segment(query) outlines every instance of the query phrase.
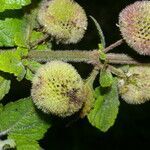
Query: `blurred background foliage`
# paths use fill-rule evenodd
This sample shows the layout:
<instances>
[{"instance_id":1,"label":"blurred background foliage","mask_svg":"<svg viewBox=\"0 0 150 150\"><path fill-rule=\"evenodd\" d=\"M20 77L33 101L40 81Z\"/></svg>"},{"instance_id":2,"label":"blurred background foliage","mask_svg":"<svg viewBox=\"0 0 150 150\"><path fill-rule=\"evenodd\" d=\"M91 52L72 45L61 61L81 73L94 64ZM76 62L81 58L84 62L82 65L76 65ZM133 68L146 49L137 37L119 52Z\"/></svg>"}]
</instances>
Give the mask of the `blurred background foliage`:
<instances>
[{"instance_id":1,"label":"blurred background foliage","mask_svg":"<svg viewBox=\"0 0 150 150\"><path fill-rule=\"evenodd\" d=\"M40 141L42 147L46 150L61 150L59 149L68 150L108 150L139 149L148 149L150 138L150 102L140 105L131 105L127 104L123 101L121 101L120 110L115 124L108 132L104 133L93 127L89 124L86 118L81 120L74 120L74 118L64 119L53 118L56 120L54 125L52 127L46 134L44 139ZM118 27L116 25L118 22L118 15L121 10L126 6L131 3L135 2L135 0L76 0L85 10L88 16L91 15L99 22L106 38L107 46L116 41L120 39L121 37ZM96 49L99 41L96 29L93 23L89 17L89 23L88 30L85 35L82 41L75 45L58 45L54 44L53 49L74 49L89 50ZM29 81L24 80L20 83L13 79L11 91L5 98L4 103L9 99L10 101L14 101L20 98L30 96L30 89L31 85ZM90 72L92 67L85 64L74 64L85 79L87 72ZM136 54L125 44L115 49L115 52L120 52L129 53L132 55ZM95 81L95 87L97 84Z\"/></svg>"}]
</instances>

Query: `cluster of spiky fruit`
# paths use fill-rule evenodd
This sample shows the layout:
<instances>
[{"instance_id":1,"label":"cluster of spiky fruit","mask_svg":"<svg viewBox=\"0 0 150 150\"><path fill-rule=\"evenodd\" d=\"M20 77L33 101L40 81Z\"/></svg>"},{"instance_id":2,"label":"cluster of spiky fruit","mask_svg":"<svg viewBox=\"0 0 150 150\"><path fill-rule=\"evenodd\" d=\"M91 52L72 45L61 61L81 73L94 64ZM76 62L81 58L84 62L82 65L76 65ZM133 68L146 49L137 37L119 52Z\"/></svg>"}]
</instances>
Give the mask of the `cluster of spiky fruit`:
<instances>
[{"instance_id":1,"label":"cluster of spiky fruit","mask_svg":"<svg viewBox=\"0 0 150 150\"><path fill-rule=\"evenodd\" d=\"M150 100L150 65L144 65L142 66L134 66L130 67L126 75L127 75L127 78L123 79L119 79L118 86L119 84L119 92L121 96L127 103L132 104L140 104L145 102L146 101Z\"/></svg>"},{"instance_id":2,"label":"cluster of spiky fruit","mask_svg":"<svg viewBox=\"0 0 150 150\"><path fill-rule=\"evenodd\" d=\"M60 61L53 61L41 66L35 75L33 79L33 83L31 93L34 102L37 106L38 108L42 110L46 113L48 113L63 117L69 116L73 114L78 111L82 106L85 99L85 95L84 84L82 79L76 70L73 66L67 63Z\"/></svg>"},{"instance_id":3,"label":"cluster of spiky fruit","mask_svg":"<svg viewBox=\"0 0 150 150\"><path fill-rule=\"evenodd\" d=\"M84 116L90 111L91 107L91 100L93 100L93 92L88 84L84 83L81 77L73 66L67 63L60 61L52 61L42 65L36 73L33 79L33 83L32 87L31 94L33 101L37 107L47 113L53 114L62 117L70 116L77 112L82 108L81 115ZM85 13L83 9L76 3L72 0L44 0L41 5L38 15L39 23L45 27L46 31L56 38L57 41L68 44L69 43L76 43L82 38L87 27L87 18ZM129 45L139 53L146 55L150 55L150 1L138 1L133 4L128 6L120 13L119 18L119 24L121 32L123 37ZM126 78L118 78L118 82L119 92L121 96L127 103L132 104L141 104L150 99L150 65L145 65L143 66L131 66L126 74Z\"/></svg>"},{"instance_id":4,"label":"cluster of spiky fruit","mask_svg":"<svg viewBox=\"0 0 150 150\"><path fill-rule=\"evenodd\" d=\"M128 44L130 46L141 55L150 55L150 1L138 1L128 6L124 9L122 11L119 16L119 26L123 37Z\"/></svg>"},{"instance_id":5,"label":"cluster of spiky fruit","mask_svg":"<svg viewBox=\"0 0 150 150\"><path fill-rule=\"evenodd\" d=\"M51 1L44 0L42 3L38 13L38 20L41 25L44 26L45 30L54 37L55 37L56 41L59 42L67 44L72 43L76 43L81 40L87 28L87 18L84 9L78 4L72 0L49 0Z\"/></svg>"}]
</instances>

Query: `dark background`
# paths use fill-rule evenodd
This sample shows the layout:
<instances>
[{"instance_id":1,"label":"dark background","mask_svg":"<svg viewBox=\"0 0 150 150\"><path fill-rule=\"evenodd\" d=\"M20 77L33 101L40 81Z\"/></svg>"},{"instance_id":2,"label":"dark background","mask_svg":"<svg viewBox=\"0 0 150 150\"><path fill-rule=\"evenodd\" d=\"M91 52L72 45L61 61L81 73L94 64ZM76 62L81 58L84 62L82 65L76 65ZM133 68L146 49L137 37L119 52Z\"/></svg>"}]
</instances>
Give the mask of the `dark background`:
<instances>
[{"instance_id":1,"label":"dark background","mask_svg":"<svg viewBox=\"0 0 150 150\"><path fill-rule=\"evenodd\" d=\"M87 119L78 120L72 123L70 123L73 119L56 119L56 121L46 134L43 140L40 141L42 147L46 150L61 150L59 149L68 150L110 150L135 149L142 150L149 149L150 137L150 102L140 105L131 105L127 104L122 100L121 103L119 113L116 121L114 126L110 128L108 132L104 133L93 127L88 123ZM107 42L107 46L121 38L119 30L116 24L118 21L118 14L125 6L136 1L132 0L78 0L77 1L85 10L88 16L91 15L99 22L102 28ZM54 45L54 49L84 49L88 50L97 48L97 44L99 41L96 29L92 21L89 18L89 23L88 30L83 40L79 44L75 45ZM19 83L13 79L12 87L13 87L10 92L5 98L6 99L16 100L20 98L25 97L30 95L30 83L25 80ZM85 64L75 65L84 78L87 76L84 72L90 72L89 66ZM134 55L134 51L125 44L115 49L116 52L123 52L128 53Z\"/></svg>"}]
</instances>

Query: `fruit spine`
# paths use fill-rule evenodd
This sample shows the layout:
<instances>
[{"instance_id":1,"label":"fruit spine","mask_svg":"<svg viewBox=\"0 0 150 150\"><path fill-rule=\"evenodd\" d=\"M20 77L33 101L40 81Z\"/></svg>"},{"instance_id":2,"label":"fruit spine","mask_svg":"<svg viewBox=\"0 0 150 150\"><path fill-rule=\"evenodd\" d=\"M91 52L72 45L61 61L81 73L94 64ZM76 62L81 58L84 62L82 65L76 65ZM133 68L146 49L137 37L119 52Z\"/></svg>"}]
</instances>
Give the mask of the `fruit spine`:
<instances>
[{"instance_id":1,"label":"fruit spine","mask_svg":"<svg viewBox=\"0 0 150 150\"><path fill-rule=\"evenodd\" d=\"M33 79L31 94L33 101L38 108L42 110L46 113L48 113L63 117L69 116L80 110L82 106L85 99L85 97L84 84L82 79L76 70L73 66L67 63L60 61L51 61L39 68Z\"/></svg>"},{"instance_id":2,"label":"fruit spine","mask_svg":"<svg viewBox=\"0 0 150 150\"><path fill-rule=\"evenodd\" d=\"M141 66L134 66L130 67L127 73L126 72L127 78L123 79L119 79L118 85L119 89L119 92L121 96L127 103L132 104L140 104L145 102L146 101L150 100L150 66L148 65L145 65Z\"/></svg>"},{"instance_id":3,"label":"fruit spine","mask_svg":"<svg viewBox=\"0 0 150 150\"><path fill-rule=\"evenodd\" d=\"M141 55L150 55L150 1L138 1L128 6L124 9L121 12L119 16L119 26L123 37L129 46L130 46Z\"/></svg>"},{"instance_id":4,"label":"fruit spine","mask_svg":"<svg viewBox=\"0 0 150 150\"><path fill-rule=\"evenodd\" d=\"M87 28L87 18L84 9L78 4L72 0L49 0L51 1L44 0L41 5L39 9L38 16L38 20L41 25L44 26L45 30L53 37L55 37L56 41L59 42L66 44L75 43L79 42L82 38Z\"/></svg>"}]
</instances>

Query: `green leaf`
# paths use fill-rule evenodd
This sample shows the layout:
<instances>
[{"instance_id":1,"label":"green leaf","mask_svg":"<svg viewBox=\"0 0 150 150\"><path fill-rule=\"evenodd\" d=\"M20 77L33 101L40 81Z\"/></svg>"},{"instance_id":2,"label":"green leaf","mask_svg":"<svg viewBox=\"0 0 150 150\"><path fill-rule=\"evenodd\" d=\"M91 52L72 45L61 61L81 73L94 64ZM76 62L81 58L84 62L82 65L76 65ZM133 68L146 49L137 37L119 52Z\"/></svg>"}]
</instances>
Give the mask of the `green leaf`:
<instances>
[{"instance_id":1,"label":"green leaf","mask_svg":"<svg viewBox=\"0 0 150 150\"><path fill-rule=\"evenodd\" d=\"M34 50L39 50L43 51L44 50L52 49L52 43L49 41L44 41L34 46ZM31 35L30 41L31 45L40 40L44 38L42 37L46 36L41 32L33 31Z\"/></svg>"},{"instance_id":2,"label":"green leaf","mask_svg":"<svg viewBox=\"0 0 150 150\"><path fill-rule=\"evenodd\" d=\"M24 60L23 63L25 67L26 65L27 70L26 68L26 74L25 78L28 80L32 81L32 77L33 79L35 72L39 69L37 68L41 67L42 64L39 63L35 61Z\"/></svg>"},{"instance_id":3,"label":"green leaf","mask_svg":"<svg viewBox=\"0 0 150 150\"><path fill-rule=\"evenodd\" d=\"M13 136L11 135L7 137L10 139L14 138L12 139L14 139L17 146L16 145L17 149L18 150L40 150L41 149L37 141L27 138L21 137L18 138L17 136Z\"/></svg>"},{"instance_id":4,"label":"green leaf","mask_svg":"<svg viewBox=\"0 0 150 150\"><path fill-rule=\"evenodd\" d=\"M34 73L29 69L27 67L26 72L25 78L30 81L32 81L33 77L34 77Z\"/></svg>"},{"instance_id":5,"label":"green leaf","mask_svg":"<svg viewBox=\"0 0 150 150\"><path fill-rule=\"evenodd\" d=\"M102 30L99 24L95 18L91 16L90 17L93 21L98 31L98 36L99 34L101 44L101 48L104 49L106 44L104 35Z\"/></svg>"},{"instance_id":6,"label":"green leaf","mask_svg":"<svg viewBox=\"0 0 150 150\"><path fill-rule=\"evenodd\" d=\"M97 97L94 106L93 110L89 113L88 118L89 122L94 126L104 132L106 132L114 123L118 113L119 105L120 104L118 98L117 82L116 79L115 79L112 85L113 86L108 89L105 89L105 90L99 87L96 91L96 94L95 94Z\"/></svg>"},{"instance_id":7,"label":"green leaf","mask_svg":"<svg viewBox=\"0 0 150 150\"><path fill-rule=\"evenodd\" d=\"M113 81L113 77L111 73L108 69L102 69L100 73L100 77L99 81L101 86L104 87L110 87L111 86Z\"/></svg>"},{"instance_id":8,"label":"green leaf","mask_svg":"<svg viewBox=\"0 0 150 150\"><path fill-rule=\"evenodd\" d=\"M13 136L17 136L19 138L24 137L29 138L33 140L38 140L42 138L45 132L46 132L50 125L47 121L45 121L42 115L43 114L38 113L31 99L32 98L24 98L26 99L22 99L15 102L12 102L6 105L0 115L1 124L0 125L0 132L6 131L9 135Z\"/></svg>"},{"instance_id":9,"label":"green leaf","mask_svg":"<svg viewBox=\"0 0 150 150\"><path fill-rule=\"evenodd\" d=\"M21 61L21 58L22 56L27 54L27 49L21 48L16 49L18 50L2 51L0 53L0 70L5 72L12 73L16 76L17 76L18 81L19 80L22 80L26 72L26 71Z\"/></svg>"},{"instance_id":10,"label":"green leaf","mask_svg":"<svg viewBox=\"0 0 150 150\"><path fill-rule=\"evenodd\" d=\"M31 37L30 40L31 44L32 43L39 39L40 39L45 35L41 32L36 31L32 31Z\"/></svg>"},{"instance_id":11,"label":"green leaf","mask_svg":"<svg viewBox=\"0 0 150 150\"><path fill-rule=\"evenodd\" d=\"M2 100L4 96L8 93L10 89L10 85L11 81L6 79L1 76L0 77L0 100Z\"/></svg>"},{"instance_id":12,"label":"green leaf","mask_svg":"<svg viewBox=\"0 0 150 150\"><path fill-rule=\"evenodd\" d=\"M1 12L7 9L18 9L22 8L22 7L27 5L31 3L31 0L1 0L0 11Z\"/></svg>"},{"instance_id":13,"label":"green leaf","mask_svg":"<svg viewBox=\"0 0 150 150\"><path fill-rule=\"evenodd\" d=\"M30 150L31 149L33 148L38 150L38 148L34 148L34 147L38 147L36 141L42 139L44 135L44 134L51 125L50 124L50 119L48 122L45 118L45 115L37 111L31 99L32 98L24 98L26 99L22 99L15 102L12 102L6 105L3 110L0 114L0 121L1 119L0 128L0 133L6 133L10 139L14 139L17 145L17 149L23 150L23 147L25 150L27 146Z\"/></svg>"},{"instance_id":14,"label":"green leaf","mask_svg":"<svg viewBox=\"0 0 150 150\"><path fill-rule=\"evenodd\" d=\"M104 59L105 61L107 57L103 50L104 49L102 45L103 44L98 44L99 51L100 55L100 59L104 61Z\"/></svg>"},{"instance_id":15,"label":"green leaf","mask_svg":"<svg viewBox=\"0 0 150 150\"><path fill-rule=\"evenodd\" d=\"M5 46L6 47L20 46L21 47L27 47L28 30L28 26L27 21L26 19L7 18L4 20L0 20L0 46L3 47Z\"/></svg>"},{"instance_id":16,"label":"green leaf","mask_svg":"<svg viewBox=\"0 0 150 150\"><path fill-rule=\"evenodd\" d=\"M3 106L4 105L0 104L0 114L3 110Z\"/></svg>"}]
</instances>

